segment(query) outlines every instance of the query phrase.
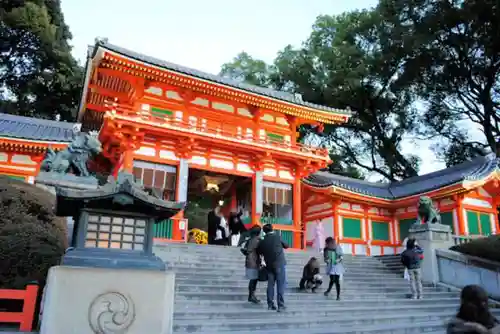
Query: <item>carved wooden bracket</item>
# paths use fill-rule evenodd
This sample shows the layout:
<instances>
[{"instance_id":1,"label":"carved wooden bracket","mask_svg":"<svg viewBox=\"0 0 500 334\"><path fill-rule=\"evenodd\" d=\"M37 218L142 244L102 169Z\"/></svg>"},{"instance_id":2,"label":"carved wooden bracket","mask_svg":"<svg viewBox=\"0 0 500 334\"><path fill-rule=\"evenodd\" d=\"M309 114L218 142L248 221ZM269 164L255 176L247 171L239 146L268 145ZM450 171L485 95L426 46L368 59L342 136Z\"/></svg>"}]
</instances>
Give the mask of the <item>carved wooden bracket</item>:
<instances>
[{"instance_id":1,"label":"carved wooden bracket","mask_svg":"<svg viewBox=\"0 0 500 334\"><path fill-rule=\"evenodd\" d=\"M193 155L193 150L195 146L195 139L193 138L184 138L177 140L177 149L175 153L178 158L186 159L190 159Z\"/></svg>"}]
</instances>

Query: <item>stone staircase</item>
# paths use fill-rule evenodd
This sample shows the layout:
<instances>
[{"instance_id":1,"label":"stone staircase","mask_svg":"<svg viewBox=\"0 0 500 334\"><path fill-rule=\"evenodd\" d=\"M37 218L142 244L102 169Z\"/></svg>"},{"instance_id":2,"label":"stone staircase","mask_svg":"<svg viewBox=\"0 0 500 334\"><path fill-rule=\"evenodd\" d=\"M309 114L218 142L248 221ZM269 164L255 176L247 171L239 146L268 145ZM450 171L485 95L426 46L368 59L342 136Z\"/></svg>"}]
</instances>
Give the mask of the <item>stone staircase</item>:
<instances>
[{"instance_id":1,"label":"stone staircase","mask_svg":"<svg viewBox=\"0 0 500 334\"><path fill-rule=\"evenodd\" d=\"M248 334L260 333L264 334L283 333L291 334L306 333L312 334L359 333L401 334L406 333L444 333L444 323L455 314L459 302L458 293L425 285L423 300L410 300L408 283L403 279L399 257L387 257L381 258L357 256L345 256L346 273L342 285L342 300L336 302L335 297L324 297L322 292L315 294L298 292L297 288L303 266L313 254L309 252L287 252L287 287L285 299L288 308L285 313L268 311L265 301L265 283L259 283L257 294L263 301L261 305L252 305L247 302L247 281L244 277L244 258L237 247L205 246L189 244L157 244L154 249L155 253L167 263L168 267L177 273L174 322L174 333L202 333L206 334L225 333Z\"/></svg>"}]
</instances>

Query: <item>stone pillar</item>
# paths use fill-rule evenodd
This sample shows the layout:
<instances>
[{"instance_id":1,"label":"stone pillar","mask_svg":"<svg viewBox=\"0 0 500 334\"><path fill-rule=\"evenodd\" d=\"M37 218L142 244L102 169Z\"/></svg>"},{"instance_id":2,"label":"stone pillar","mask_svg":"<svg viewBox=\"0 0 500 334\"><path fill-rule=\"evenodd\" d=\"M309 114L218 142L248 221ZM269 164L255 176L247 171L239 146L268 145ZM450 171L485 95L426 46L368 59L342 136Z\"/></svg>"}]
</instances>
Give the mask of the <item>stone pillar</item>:
<instances>
[{"instance_id":1,"label":"stone pillar","mask_svg":"<svg viewBox=\"0 0 500 334\"><path fill-rule=\"evenodd\" d=\"M450 226L440 224L415 224L409 229L410 236L416 239L418 244L424 249L424 259L422 262L422 276L423 282L428 283L437 284L439 281L439 276L436 253L435 249L449 249L453 244L453 240Z\"/></svg>"},{"instance_id":2,"label":"stone pillar","mask_svg":"<svg viewBox=\"0 0 500 334\"><path fill-rule=\"evenodd\" d=\"M262 171L255 171L255 172L252 178L252 218L251 216L252 221L252 225L260 224L260 218L262 214L263 210L263 176Z\"/></svg>"},{"instance_id":3,"label":"stone pillar","mask_svg":"<svg viewBox=\"0 0 500 334\"><path fill-rule=\"evenodd\" d=\"M188 187L189 165L188 160L182 157L179 162L177 173L176 196L176 202L187 202ZM187 235L187 225L184 219L183 210L177 214L177 215L173 217L172 239L175 241L180 241L184 239Z\"/></svg>"},{"instance_id":4,"label":"stone pillar","mask_svg":"<svg viewBox=\"0 0 500 334\"><path fill-rule=\"evenodd\" d=\"M178 170L177 175L178 173L178 177L176 193L176 201L179 202L187 202L188 182L189 167L188 160L183 158L181 158L179 162Z\"/></svg>"}]
</instances>

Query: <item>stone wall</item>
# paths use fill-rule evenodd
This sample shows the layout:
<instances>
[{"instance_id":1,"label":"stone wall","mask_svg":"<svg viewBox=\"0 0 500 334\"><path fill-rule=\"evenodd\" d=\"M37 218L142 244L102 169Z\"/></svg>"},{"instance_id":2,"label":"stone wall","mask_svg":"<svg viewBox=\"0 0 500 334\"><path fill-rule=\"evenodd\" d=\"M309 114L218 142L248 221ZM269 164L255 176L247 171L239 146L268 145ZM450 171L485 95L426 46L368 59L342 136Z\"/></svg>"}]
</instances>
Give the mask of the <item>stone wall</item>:
<instances>
[{"instance_id":1,"label":"stone wall","mask_svg":"<svg viewBox=\"0 0 500 334\"><path fill-rule=\"evenodd\" d=\"M461 288L467 285L474 284L481 286L486 290L492 299L500 300L500 263L490 261L475 257L465 255L454 251L438 249L436 252L438 266L439 282L459 288Z\"/></svg>"}]
</instances>

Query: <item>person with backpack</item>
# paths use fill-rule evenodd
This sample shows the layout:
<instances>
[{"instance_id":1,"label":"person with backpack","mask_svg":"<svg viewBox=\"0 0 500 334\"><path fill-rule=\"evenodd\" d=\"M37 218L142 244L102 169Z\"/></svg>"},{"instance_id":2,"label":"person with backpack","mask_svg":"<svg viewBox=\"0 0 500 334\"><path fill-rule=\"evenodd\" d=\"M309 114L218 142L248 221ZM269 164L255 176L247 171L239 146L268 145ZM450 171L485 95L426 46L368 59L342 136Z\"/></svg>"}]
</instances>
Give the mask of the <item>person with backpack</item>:
<instances>
[{"instance_id":1,"label":"person with backpack","mask_svg":"<svg viewBox=\"0 0 500 334\"><path fill-rule=\"evenodd\" d=\"M260 240L261 228L259 225L254 225L248 232L248 239L244 243L241 251L245 256L245 277L249 280L248 291L248 302L256 304L260 303L260 301L255 295L256 290L259 279L259 272L262 266L260 256L257 251L259 244Z\"/></svg>"},{"instance_id":2,"label":"person with backpack","mask_svg":"<svg viewBox=\"0 0 500 334\"><path fill-rule=\"evenodd\" d=\"M411 299L422 299L423 297L422 293L423 293L422 279L421 268L421 262L423 259L423 251L421 247L420 248L414 238L409 238L406 244L406 249L401 255L401 261L404 266L408 271L410 282L410 286L412 295Z\"/></svg>"},{"instance_id":3,"label":"person with backpack","mask_svg":"<svg viewBox=\"0 0 500 334\"><path fill-rule=\"evenodd\" d=\"M342 249L336 242L334 238L328 237L325 241L325 247L323 253L324 261L327 265L326 272L329 276L330 279L328 289L324 293L325 296L329 296L334 284L336 289L336 299L340 301L340 281L345 271L343 264L343 253Z\"/></svg>"}]
</instances>

